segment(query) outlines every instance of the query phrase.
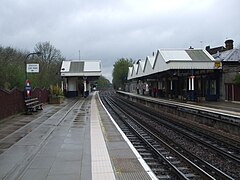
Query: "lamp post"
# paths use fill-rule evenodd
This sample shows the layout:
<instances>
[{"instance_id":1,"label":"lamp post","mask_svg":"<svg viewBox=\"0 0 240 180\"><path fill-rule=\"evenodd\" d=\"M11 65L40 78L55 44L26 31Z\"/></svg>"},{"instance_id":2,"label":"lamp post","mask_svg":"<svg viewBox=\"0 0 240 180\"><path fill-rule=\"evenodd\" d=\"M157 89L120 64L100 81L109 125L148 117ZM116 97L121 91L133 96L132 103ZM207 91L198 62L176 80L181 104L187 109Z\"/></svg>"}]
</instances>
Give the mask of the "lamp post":
<instances>
[{"instance_id":1,"label":"lamp post","mask_svg":"<svg viewBox=\"0 0 240 180\"><path fill-rule=\"evenodd\" d=\"M42 53L40 52L36 52L32 53L29 53L26 57L24 62L25 66L25 89L24 90L25 94L24 92L25 95L24 96L26 100L29 95L30 97L30 84L28 80L27 79L27 60L29 56L34 55L40 56Z\"/></svg>"}]
</instances>

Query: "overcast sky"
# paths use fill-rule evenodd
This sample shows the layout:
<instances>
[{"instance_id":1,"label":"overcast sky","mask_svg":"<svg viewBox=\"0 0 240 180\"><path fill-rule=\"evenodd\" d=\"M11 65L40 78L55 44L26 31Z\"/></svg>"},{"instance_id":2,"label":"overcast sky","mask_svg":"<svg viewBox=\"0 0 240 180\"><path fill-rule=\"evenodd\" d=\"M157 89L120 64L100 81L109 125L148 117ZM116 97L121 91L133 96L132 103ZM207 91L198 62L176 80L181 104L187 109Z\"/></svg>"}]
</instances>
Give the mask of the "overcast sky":
<instances>
[{"instance_id":1,"label":"overcast sky","mask_svg":"<svg viewBox=\"0 0 240 180\"><path fill-rule=\"evenodd\" d=\"M111 75L114 62L121 57L128 58L132 58L133 60L142 59L151 54L158 49L165 48L188 48L191 46L195 48L205 48L206 44L212 47L222 46L227 38L233 39L235 48L240 45L240 0L1 0L0 9L0 45L5 47L8 46L22 50L33 51L35 43L48 41L63 53L61 54L67 59L79 59L79 49L81 59L86 60L102 60L102 71L104 76L111 80Z\"/></svg>"}]
</instances>

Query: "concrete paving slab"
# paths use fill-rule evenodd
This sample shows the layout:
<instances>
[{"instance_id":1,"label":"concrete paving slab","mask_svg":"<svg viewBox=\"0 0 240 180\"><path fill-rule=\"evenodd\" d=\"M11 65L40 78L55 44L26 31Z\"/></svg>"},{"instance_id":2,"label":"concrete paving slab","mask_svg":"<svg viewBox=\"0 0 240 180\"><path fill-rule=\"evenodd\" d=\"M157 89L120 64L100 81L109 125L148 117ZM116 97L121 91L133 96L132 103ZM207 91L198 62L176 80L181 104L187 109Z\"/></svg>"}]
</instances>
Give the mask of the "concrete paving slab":
<instances>
[{"instance_id":1,"label":"concrete paving slab","mask_svg":"<svg viewBox=\"0 0 240 180\"><path fill-rule=\"evenodd\" d=\"M51 175L47 176L46 180L79 180L79 178L80 180L79 175L73 174L61 174L59 175ZM88 180L87 178L86 180Z\"/></svg>"},{"instance_id":2,"label":"concrete paving slab","mask_svg":"<svg viewBox=\"0 0 240 180\"><path fill-rule=\"evenodd\" d=\"M82 148L83 149L82 145L76 144L71 144L71 146L68 145L70 144L62 144L61 148L61 152L62 151L72 152L77 151L78 153L81 152Z\"/></svg>"},{"instance_id":3,"label":"concrete paving slab","mask_svg":"<svg viewBox=\"0 0 240 180\"><path fill-rule=\"evenodd\" d=\"M53 164L53 165L50 170L49 175L53 175L68 174L72 174L79 175L80 177L81 161L68 161L64 160L66 161L55 161Z\"/></svg>"},{"instance_id":4,"label":"concrete paving slab","mask_svg":"<svg viewBox=\"0 0 240 180\"><path fill-rule=\"evenodd\" d=\"M37 180L41 180L46 179L47 175L48 175L49 169L29 169L24 175L22 178L22 179L27 180L34 180L32 179Z\"/></svg>"},{"instance_id":5,"label":"concrete paving slab","mask_svg":"<svg viewBox=\"0 0 240 180\"><path fill-rule=\"evenodd\" d=\"M82 159L82 151L76 151L74 152L59 152L56 157L56 161L81 161Z\"/></svg>"},{"instance_id":6,"label":"concrete paving slab","mask_svg":"<svg viewBox=\"0 0 240 180\"><path fill-rule=\"evenodd\" d=\"M1 157L0 166L1 167L0 170L0 179L3 179L12 168L14 168L16 161L17 160L13 158L15 157L10 158L9 156L4 156L6 157Z\"/></svg>"},{"instance_id":7,"label":"concrete paving slab","mask_svg":"<svg viewBox=\"0 0 240 180\"><path fill-rule=\"evenodd\" d=\"M44 147L39 151L39 152L38 154L42 156L57 156L57 155L60 150L61 145L49 145Z\"/></svg>"},{"instance_id":8,"label":"concrete paving slab","mask_svg":"<svg viewBox=\"0 0 240 180\"><path fill-rule=\"evenodd\" d=\"M55 160L55 157L48 157L39 156L35 157L30 166L30 169L34 169L32 168L39 169L50 169L53 164Z\"/></svg>"}]
</instances>

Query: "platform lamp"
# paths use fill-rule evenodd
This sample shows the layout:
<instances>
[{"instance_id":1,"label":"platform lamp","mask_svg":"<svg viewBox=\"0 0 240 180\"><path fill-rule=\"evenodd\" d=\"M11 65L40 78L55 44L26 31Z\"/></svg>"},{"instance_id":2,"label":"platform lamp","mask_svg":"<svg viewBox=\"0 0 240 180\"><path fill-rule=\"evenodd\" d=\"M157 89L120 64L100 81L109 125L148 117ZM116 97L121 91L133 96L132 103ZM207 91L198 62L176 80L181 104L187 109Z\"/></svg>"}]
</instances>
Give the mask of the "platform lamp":
<instances>
[{"instance_id":1,"label":"platform lamp","mask_svg":"<svg viewBox=\"0 0 240 180\"><path fill-rule=\"evenodd\" d=\"M25 89L24 90L25 94L24 92L25 96L25 100L27 97L25 90L26 92L28 88L29 90L29 94L30 92L30 88L29 81L27 79L27 61L29 57L29 56L33 55L31 56L35 55L40 56L43 54L40 52L35 52L31 53L27 54L27 55L24 62L25 66Z\"/></svg>"}]
</instances>

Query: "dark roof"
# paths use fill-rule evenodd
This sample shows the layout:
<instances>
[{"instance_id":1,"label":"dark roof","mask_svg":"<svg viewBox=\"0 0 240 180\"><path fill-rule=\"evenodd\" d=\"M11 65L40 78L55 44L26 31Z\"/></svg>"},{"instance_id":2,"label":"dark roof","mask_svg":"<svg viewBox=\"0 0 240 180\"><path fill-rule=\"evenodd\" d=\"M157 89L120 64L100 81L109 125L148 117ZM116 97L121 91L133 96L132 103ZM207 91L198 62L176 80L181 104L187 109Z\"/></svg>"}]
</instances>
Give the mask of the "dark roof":
<instances>
[{"instance_id":1,"label":"dark roof","mask_svg":"<svg viewBox=\"0 0 240 180\"><path fill-rule=\"evenodd\" d=\"M84 62L83 61L81 62L71 62L69 73L73 73L78 72L79 73L84 72Z\"/></svg>"},{"instance_id":2,"label":"dark roof","mask_svg":"<svg viewBox=\"0 0 240 180\"><path fill-rule=\"evenodd\" d=\"M222 52L226 50L227 49L223 46L216 47L214 48L210 48L210 46L207 46L206 49L209 53L209 54L213 55L211 54L216 54L218 52Z\"/></svg>"},{"instance_id":3,"label":"dark roof","mask_svg":"<svg viewBox=\"0 0 240 180\"><path fill-rule=\"evenodd\" d=\"M240 62L240 49L232 49L230 50L229 50L222 52L217 53L212 55L217 61L218 59L224 62Z\"/></svg>"},{"instance_id":4,"label":"dark roof","mask_svg":"<svg viewBox=\"0 0 240 180\"><path fill-rule=\"evenodd\" d=\"M187 54L189 55L193 62L194 61L213 61L206 55L207 54L202 51L204 50L196 50L190 49L192 50L186 50Z\"/></svg>"}]
</instances>

